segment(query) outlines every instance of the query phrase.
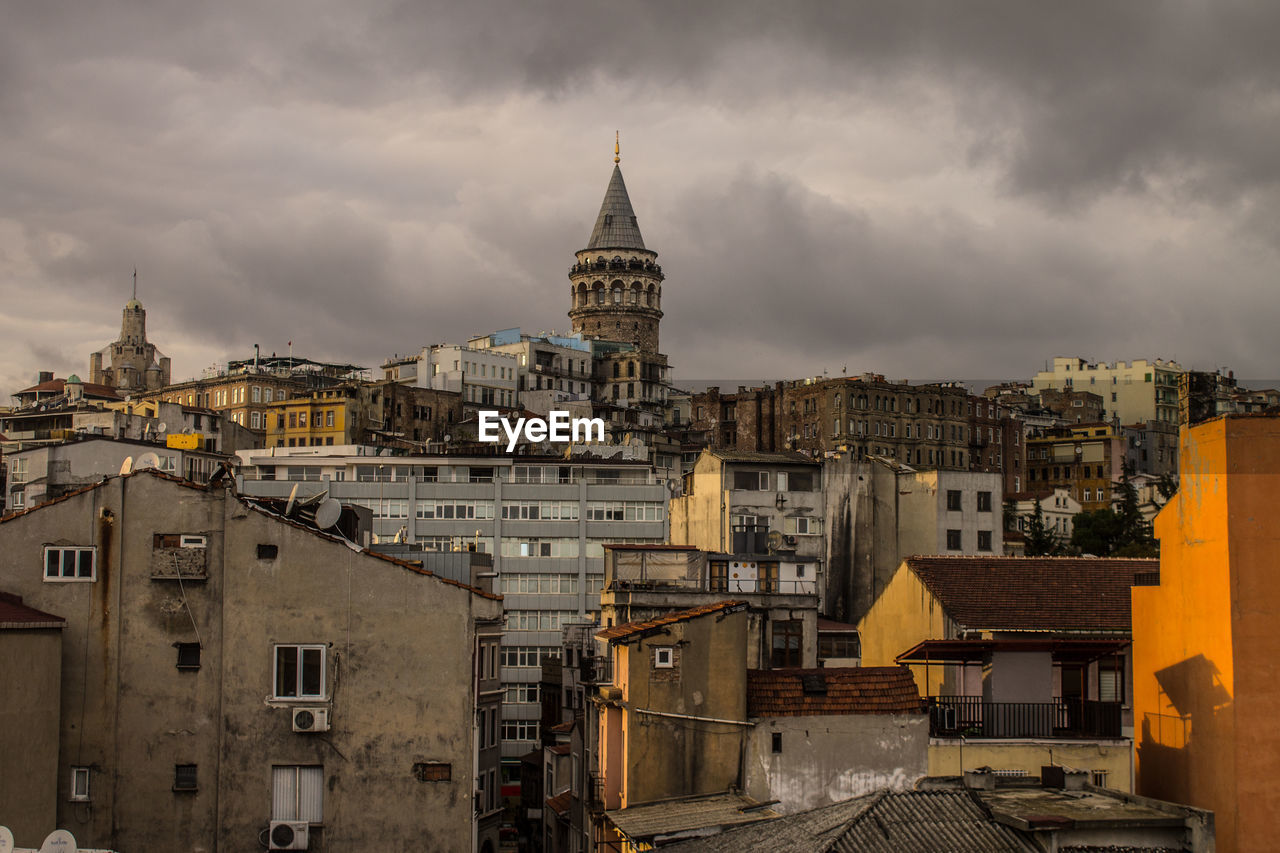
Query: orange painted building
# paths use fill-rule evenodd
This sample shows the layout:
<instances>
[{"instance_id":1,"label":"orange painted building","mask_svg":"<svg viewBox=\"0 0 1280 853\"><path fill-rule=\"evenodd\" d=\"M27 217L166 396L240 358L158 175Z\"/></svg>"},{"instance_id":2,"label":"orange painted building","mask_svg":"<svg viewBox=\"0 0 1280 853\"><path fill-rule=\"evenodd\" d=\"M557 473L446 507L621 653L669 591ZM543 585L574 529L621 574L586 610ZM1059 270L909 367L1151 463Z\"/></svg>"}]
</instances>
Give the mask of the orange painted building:
<instances>
[{"instance_id":1,"label":"orange painted building","mask_svg":"<svg viewBox=\"0 0 1280 853\"><path fill-rule=\"evenodd\" d=\"M1224 416L1183 430L1180 451L1180 490L1155 519L1155 533L1161 544L1160 584L1132 589L1134 701L1137 793L1214 810L1219 851L1275 850L1280 840L1280 726L1276 725L1280 699L1280 574L1277 570L1280 525L1280 417L1273 415Z\"/></svg>"}]
</instances>

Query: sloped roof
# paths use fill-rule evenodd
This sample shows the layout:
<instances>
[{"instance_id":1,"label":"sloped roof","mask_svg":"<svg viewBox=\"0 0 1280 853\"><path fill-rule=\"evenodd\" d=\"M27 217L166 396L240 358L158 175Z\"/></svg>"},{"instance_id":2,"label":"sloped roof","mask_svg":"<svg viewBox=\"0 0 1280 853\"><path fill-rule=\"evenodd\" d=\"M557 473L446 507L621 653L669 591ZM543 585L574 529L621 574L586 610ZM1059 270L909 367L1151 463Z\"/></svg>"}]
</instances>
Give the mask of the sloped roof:
<instances>
[{"instance_id":1,"label":"sloped roof","mask_svg":"<svg viewBox=\"0 0 1280 853\"><path fill-rule=\"evenodd\" d=\"M613 641L651 632L662 627L702 616L732 609L746 609L747 603L743 601L730 600L700 606L668 614L648 620L625 623L604 629L594 634L597 638Z\"/></svg>"},{"instance_id":2,"label":"sloped roof","mask_svg":"<svg viewBox=\"0 0 1280 853\"><path fill-rule=\"evenodd\" d=\"M968 630L1105 631L1131 631L1130 590L1136 573L1158 571L1159 559L1068 557L930 557L908 557L905 564L918 576L952 619Z\"/></svg>"},{"instance_id":3,"label":"sloped roof","mask_svg":"<svg viewBox=\"0 0 1280 853\"><path fill-rule=\"evenodd\" d=\"M747 670L747 712L749 717L766 717L868 714L921 713L921 700L912 673L903 666L865 667L803 669Z\"/></svg>"},{"instance_id":4,"label":"sloped roof","mask_svg":"<svg viewBox=\"0 0 1280 853\"><path fill-rule=\"evenodd\" d=\"M715 457L727 462L744 462L766 464L802 464L818 466L822 463L804 454L796 452L766 452L710 449L706 452Z\"/></svg>"},{"instance_id":5,"label":"sloped roof","mask_svg":"<svg viewBox=\"0 0 1280 853\"><path fill-rule=\"evenodd\" d=\"M647 840L659 836L708 830L740 824L763 821L770 822L779 817L778 813L740 793L719 793L661 800L605 812L615 826L633 840Z\"/></svg>"},{"instance_id":6,"label":"sloped roof","mask_svg":"<svg viewBox=\"0 0 1280 853\"><path fill-rule=\"evenodd\" d=\"M0 592L0 629L18 629L63 628L66 622L64 618L24 605L22 597L14 594Z\"/></svg>"},{"instance_id":7,"label":"sloped roof","mask_svg":"<svg viewBox=\"0 0 1280 853\"><path fill-rule=\"evenodd\" d=\"M619 166L615 165L595 224L586 249L645 249L643 241Z\"/></svg>"},{"instance_id":8,"label":"sloped roof","mask_svg":"<svg viewBox=\"0 0 1280 853\"><path fill-rule=\"evenodd\" d=\"M68 379L53 379L16 392L15 396L37 393L51 392L60 394L64 392ZM85 396L90 397L118 400L122 399L113 387L95 383L81 382Z\"/></svg>"},{"instance_id":9,"label":"sloped roof","mask_svg":"<svg viewBox=\"0 0 1280 853\"><path fill-rule=\"evenodd\" d=\"M967 790L881 792L782 817L766 824L731 828L718 834L663 847L664 853L741 853L785 850L791 853L933 853L1032 853L1039 849L1016 830L995 821Z\"/></svg>"},{"instance_id":10,"label":"sloped roof","mask_svg":"<svg viewBox=\"0 0 1280 853\"><path fill-rule=\"evenodd\" d=\"M567 790L559 794L546 799L546 803L547 807L558 815L563 816L567 813L572 799L572 790Z\"/></svg>"}]
</instances>

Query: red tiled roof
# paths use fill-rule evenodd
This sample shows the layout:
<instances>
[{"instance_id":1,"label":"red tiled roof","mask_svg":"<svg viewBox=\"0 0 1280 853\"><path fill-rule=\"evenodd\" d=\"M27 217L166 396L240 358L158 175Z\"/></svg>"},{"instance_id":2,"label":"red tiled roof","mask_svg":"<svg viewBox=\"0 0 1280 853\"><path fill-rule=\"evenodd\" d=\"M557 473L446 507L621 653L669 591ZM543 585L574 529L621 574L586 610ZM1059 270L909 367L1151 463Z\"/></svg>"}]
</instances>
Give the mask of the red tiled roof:
<instances>
[{"instance_id":1,"label":"red tiled roof","mask_svg":"<svg viewBox=\"0 0 1280 853\"><path fill-rule=\"evenodd\" d=\"M661 627L733 608L746 608L746 601L723 601L669 614L649 620L622 624L601 630L594 635L598 638L612 641L645 633Z\"/></svg>"},{"instance_id":2,"label":"red tiled roof","mask_svg":"<svg viewBox=\"0 0 1280 853\"><path fill-rule=\"evenodd\" d=\"M574 719L562 723L551 726L548 730L554 733L570 733L572 730L575 723Z\"/></svg>"},{"instance_id":3,"label":"red tiled roof","mask_svg":"<svg viewBox=\"0 0 1280 853\"><path fill-rule=\"evenodd\" d=\"M44 392L62 393L65 389L66 379L54 379L29 387L18 392L13 396ZM115 389L109 386L93 383L83 382L81 383L85 396L98 397L117 400L121 399Z\"/></svg>"},{"instance_id":4,"label":"red tiled roof","mask_svg":"<svg viewBox=\"0 0 1280 853\"><path fill-rule=\"evenodd\" d=\"M66 622L64 618L24 605L22 597L14 594L0 592L0 629L64 628Z\"/></svg>"},{"instance_id":5,"label":"red tiled roof","mask_svg":"<svg viewBox=\"0 0 1280 853\"><path fill-rule=\"evenodd\" d=\"M563 816L567 812L571 803L572 793L571 789L546 799L547 807L559 815Z\"/></svg>"},{"instance_id":6,"label":"red tiled roof","mask_svg":"<svg viewBox=\"0 0 1280 853\"><path fill-rule=\"evenodd\" d=\"M765 717L897 713L922 713L921 701L912 673L903 666L811 669L747 670L747 712L750 717ZM805 692L806 680L810 685L810 692Z\"/></svg>"},{"instance_id":7,"label":"red tiled roof","mask_svg":"<svg viewBox=\"0 0 1280 853\"><path fill-rule=\"evenodd\" d=\"M858 629L856 625L818 617L817 622L817 629L819 633L856 633Z\"/></svg>"},{"instance_id":8,"label":"red tiled roof","mask_svg":"<svg viewBox=\"0 0 1280 853\"><path fill-rule=\"evenodd\" d=\"M559 744L548 747L548 750L555 755L566 755L570 754L571 748L571 744Z\"/></svg>"},{"instance_id":9,"label":"red tiled roof","mask_svg":"<svg viewBox=\"0 0 1280 853\"><path fill-rule=\"evenodd\" d=\"M1159 559L1015 557L908 557L906 563L941 604L946 614L966 629L975 630L1127 631L1131 630L1130 591L1136 573L1158 571Z\"/></svg>"}]
</instances>

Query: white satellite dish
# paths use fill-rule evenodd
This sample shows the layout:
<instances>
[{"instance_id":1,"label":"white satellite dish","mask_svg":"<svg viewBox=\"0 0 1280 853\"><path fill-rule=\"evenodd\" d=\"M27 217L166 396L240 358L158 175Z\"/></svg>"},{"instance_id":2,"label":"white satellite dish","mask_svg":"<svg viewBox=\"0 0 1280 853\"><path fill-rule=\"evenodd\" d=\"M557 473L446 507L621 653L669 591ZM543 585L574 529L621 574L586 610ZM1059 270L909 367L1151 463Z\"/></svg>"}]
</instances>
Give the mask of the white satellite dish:
<instances>
[{"instance_id":1,"label":"white satellite dish","mask_svg":"<svg viewBox=\"0 0 1280 853\"><path fill-rule=\"evenodd\" d=\"M317 528L324 530L331 528L336 525L340 518L342 513L342 505L339 501L332 499L326 499L318 506L315 516L315 523Z\"/></svg>"},{"instance_id":2,"label":"white satellite dish","mask_svg":"<svg viewBox=\"0 0 1280 853\"><path fill-rule=\"evenodd\" d=\"M286 516L291 515L297 502L297 496L299 489L299 484L295 483L290 493L286 506L284 514Z\"/></svg>"},{"instance_id":3,"label":"white satellite dish","mask_svg":"<svg viewBox=\"0 0 1280 853\"><path fill-rule=\"evenodd\" d=\"M156 428L156 432L162 435L166 433L168 428L166 423L162 421L157 424Z\"/></svg>"},{"instance_id":4,"label":"white satellite dish","mask_svg":"<svg viewBox=\"0 0 1280 853\"><path fill-rule=\"evenodd\" d=\"M134 465L134 460L132 456L128 456L123 461L120 468L119 473L121 476L126 475L132 472Z\"/></svg>"},{"instance_id":5,"label":"white satellite dish","mask_svg":"<svg viewBox=\"0 0 1280 853\"><path fill-rule=\"evenodd\" d=\"M62 853L62 851L76 851L78 847L74 836L68 831L64 829L57 829L48 835L39 849L39 853Z\"/></svg>"},{"instance_id":6,"label":"white satellite dish","mask_svg":"<svg viewBox=\"0 0 1280 853\"><path fill-rule=\"evenodd\" d=\"M160 461L159 456L153 452L146 452L138 457L134 466L138 470L149 468L158 468Z\"/></svg>"},{"instance_id":7,"label":"white satellite dish","mask_svg":"<svg viewBox=\"0 0 1280 853\"><path fill-rule=\"evenodd\" d=\"M0 853L11 853L14 849L14 839L11 830L4 826L0 826Z\"/></svg>"}]
</instances>

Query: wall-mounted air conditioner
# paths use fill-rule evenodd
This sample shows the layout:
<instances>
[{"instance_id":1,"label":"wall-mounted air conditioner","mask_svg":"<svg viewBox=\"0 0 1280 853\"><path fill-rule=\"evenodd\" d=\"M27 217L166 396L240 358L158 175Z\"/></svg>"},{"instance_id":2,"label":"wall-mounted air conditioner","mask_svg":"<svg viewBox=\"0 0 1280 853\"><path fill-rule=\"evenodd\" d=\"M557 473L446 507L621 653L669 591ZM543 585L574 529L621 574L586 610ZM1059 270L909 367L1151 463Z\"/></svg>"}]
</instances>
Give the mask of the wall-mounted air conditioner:
<instances>
[{"instance_id":1,"label":"wall-mounted air conditioner","mask_svg":"<svg viewBox=\"0 0 1280 853\"><path fill-rule=\"evenodd\" d=\"M309 824L305 821L272 821L270 824L268 838L270 850L307 850L309 839Z\"/></svg>"},{"instance_id":2,"label":"wall-mounted air conditioner","mask_svg":"<svg viewBox=\"0 0 1280 853\"><path fill-rule=\"evenodd\" d=\"M330 731L329 713L329 709L321 708L301 708L293 708L292 717L293 732L309 733Z\"/></svg>"}]
</instances>

